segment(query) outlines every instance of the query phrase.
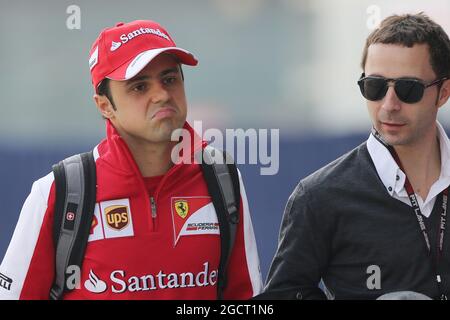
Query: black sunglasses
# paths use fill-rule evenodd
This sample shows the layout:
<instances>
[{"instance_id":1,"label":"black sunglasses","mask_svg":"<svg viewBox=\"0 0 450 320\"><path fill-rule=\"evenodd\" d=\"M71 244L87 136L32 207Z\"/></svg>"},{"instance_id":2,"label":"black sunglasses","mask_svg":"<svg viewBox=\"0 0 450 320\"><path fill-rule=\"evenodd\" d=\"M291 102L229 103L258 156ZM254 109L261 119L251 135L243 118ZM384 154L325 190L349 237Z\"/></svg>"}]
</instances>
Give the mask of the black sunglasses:
<instances>
[{"instance_id":1,"label":"black sunglasses","mask_svg":"<svg viewBox=\"0 0 450 320\"><path fill-rule=\"evenodd\" d=\"M394 89L397 96L402 102L410 104L419 102L423 97L425 89L440 83L448 79L445 77L429 83L426 83L418 79L404 78L393 79L375 76L367 76L367 78L363 72L358 82L362 94L367 100L374 101L378 101L384 98L387 92L390 82L394 82Z\"/></svg>"}]
</instances>

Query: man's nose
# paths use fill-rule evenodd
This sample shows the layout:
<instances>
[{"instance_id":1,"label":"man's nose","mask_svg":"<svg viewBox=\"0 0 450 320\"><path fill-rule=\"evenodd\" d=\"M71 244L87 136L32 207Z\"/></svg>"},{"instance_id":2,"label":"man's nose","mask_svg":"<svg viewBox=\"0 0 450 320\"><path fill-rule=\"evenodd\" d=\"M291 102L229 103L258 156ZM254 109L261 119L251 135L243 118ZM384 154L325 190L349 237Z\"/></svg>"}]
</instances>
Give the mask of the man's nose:
<instances>
[{"instance_id":1,"label":"man's nose","mask_svg":"<svg viewBox=\"0 0 450 320\"><path fill-rule=\"evenodd\" d=\"M400 110L401 106L401 102L398 98L393 85L390 85L385 96L382 101L382 109L383 109L390 112Z\"/></svg>"},{"instance_id":2,"label":"man's nose","mask_svg":"<svg viewBox=\"0 0 450 320\"><path fill-rule=\"evenodd\" d=\"M168 101L169 99L169 94L166 88L162 84L158 82L158 83L153 84L151 89L150 92L150 98L152 103L156 104Z\"/></svg>"}]
</instances>

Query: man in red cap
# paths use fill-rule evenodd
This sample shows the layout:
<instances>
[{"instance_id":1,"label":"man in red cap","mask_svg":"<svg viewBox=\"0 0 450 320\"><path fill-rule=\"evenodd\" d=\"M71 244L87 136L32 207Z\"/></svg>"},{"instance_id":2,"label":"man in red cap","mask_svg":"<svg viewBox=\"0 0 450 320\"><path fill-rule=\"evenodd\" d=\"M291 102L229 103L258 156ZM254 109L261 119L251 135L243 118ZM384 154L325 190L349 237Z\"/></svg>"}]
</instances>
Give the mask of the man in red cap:
<instances>
[{"instance_id":1,"label":"man in red cap","mask_svg":"<svg viewBox=\"0 0 450 320\"><path fill-rule=\"evenodd\" d=\"M262 286L257 250L244 187L239 174L240 197L236 233L226 269L226 281L222 293L217 289L220 281L221 235L216 210L200 165L194 162L175 163L170 155L177 142L170 139L175 129L184 129L194 137L195 133L186 121L187 106L181 64L195 66L198 62L190 52L177 47L163 26L151 21L135 21L103 30L91 49L89 63L95 93L94 98L97 108L105 119L107 137L92 150L96 173L95 207L82 263L74 288L66 288L62 299L213 299L248 299L258 294ZM59 253L66 226L74 226L78 220L78 209L66 212L58 239L54 238L56 190L54 174L50 173L34 183L31 192L24 205L13 237L0 269L0 299L47 299L59 276L54 271L61 259L55 251ZM198 137L192 145L191 158L207 147Z\"/></svg>"}]
</instances>

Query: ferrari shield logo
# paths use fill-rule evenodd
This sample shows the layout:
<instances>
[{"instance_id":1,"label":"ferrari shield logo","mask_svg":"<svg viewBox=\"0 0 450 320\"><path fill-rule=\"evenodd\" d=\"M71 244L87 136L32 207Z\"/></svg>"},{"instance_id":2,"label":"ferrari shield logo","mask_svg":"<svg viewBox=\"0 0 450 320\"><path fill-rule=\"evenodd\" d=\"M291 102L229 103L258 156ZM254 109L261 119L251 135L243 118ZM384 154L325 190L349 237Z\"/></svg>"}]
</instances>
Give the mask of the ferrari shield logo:
<instances>
[{"instance_id":1,"label":"ferrari shield logo","mask_svg":"<svg viewBox=\"0 0 450 320\"><path fill-rule=\"evenodd\" d=\"M176 211L179 216L184 219L187 215L189 210L188 202L185 200L178 200L174 202L175 209Z\"/></svg>"}]
</instances>

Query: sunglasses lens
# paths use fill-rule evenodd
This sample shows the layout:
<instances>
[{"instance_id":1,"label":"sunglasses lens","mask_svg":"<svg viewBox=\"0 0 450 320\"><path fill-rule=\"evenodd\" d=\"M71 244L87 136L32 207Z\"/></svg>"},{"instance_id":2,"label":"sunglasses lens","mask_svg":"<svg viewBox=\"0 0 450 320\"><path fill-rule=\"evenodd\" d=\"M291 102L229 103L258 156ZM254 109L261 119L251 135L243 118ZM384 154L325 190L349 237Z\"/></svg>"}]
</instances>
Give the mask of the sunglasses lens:
<instances>
[{"instance_id":1,"label":"sunglasses lens","mask_svg":"<svg viewBox=\"0 0 450 320\"><path fill-rule=\"evenodd\" d=\"M375 78L366 78L359 81L359 84L362 95L368 100L373 101L377 101L382 99L385 95L387 91L388 86L387 85L387 81L383 79Z\"/></svg>"},{"instance_id":2,"label":"sunglasses lens","mask_svg":"<svg viewBox=\"0 0 450 320\"><path fill-rule=\"evenodd\" d=\"M397 95L400 100L406 103L415 103L419 102L422 98L424 93L424 86L420 83L416 81L408 80L397 80L395 86L395 91Z\"/></svg>"}]
</instances>

